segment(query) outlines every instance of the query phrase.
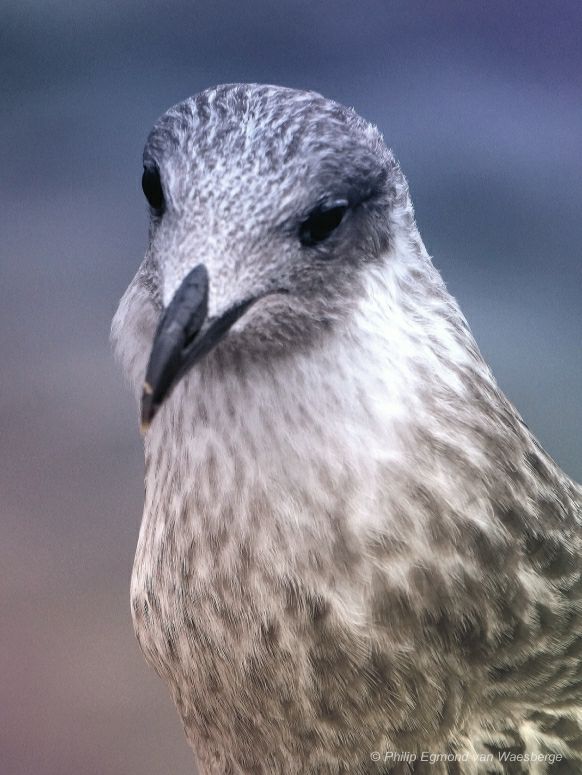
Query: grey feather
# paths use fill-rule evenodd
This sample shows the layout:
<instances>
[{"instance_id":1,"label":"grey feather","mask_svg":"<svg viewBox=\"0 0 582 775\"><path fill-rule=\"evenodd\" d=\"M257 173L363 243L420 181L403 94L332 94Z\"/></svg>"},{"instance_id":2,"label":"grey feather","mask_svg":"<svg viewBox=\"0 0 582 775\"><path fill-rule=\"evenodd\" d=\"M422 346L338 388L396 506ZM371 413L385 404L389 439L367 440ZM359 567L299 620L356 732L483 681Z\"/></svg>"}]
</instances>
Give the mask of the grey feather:
<instances>
[{"instance_id":1,"label":"grey feather","mask_svg":"<svg viewBox=\"0 0 582 775\"><path fill-rule=\"evenodd\" d=\"M168 684L203 774L474 773L572 773L582 771L582 492L543 451L493 379L456 304L429 259L416 226L406 180L377 130L348 109L313 93L260 85L230 85L213 88L167 111L150 134L143 159L159 166L167 209L161 217L153 214L147 256L122 300L113 323L113 342L134 390L139 395L158 320L188 272L200 262L208 268L210 315L217 315L248 294L283 285L288 295L264 297L232 327L227 336L173 388L145 437L145 506L130 591L135 631L147 660ZM313 208L334 197L349 200L349 213L329 239L312 248L300 245L297 230ZM384 760L384 752L415 752L416 761ZM433 764L419 761L423 750L450 759Z\"/></svg>"}]
</instances>

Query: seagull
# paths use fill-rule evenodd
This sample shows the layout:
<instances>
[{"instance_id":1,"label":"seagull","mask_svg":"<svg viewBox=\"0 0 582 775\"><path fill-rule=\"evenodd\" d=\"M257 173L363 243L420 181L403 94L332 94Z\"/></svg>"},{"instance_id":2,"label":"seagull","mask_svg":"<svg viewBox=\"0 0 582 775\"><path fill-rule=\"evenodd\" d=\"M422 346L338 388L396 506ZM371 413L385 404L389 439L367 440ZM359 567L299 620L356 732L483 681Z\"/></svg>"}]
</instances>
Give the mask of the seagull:
<instances>
[{"instance_id":1,"label":"seagull","mask_svg":"<svg viewBox=\"0 0 582 775\"><path fill-rule=\"evenodd\" d=\"M119 304L112 326L112 343L139 403L145 451L145 505L131 582L131 608L135 631L146 660L168 685L202 775L320 775L398 773L580 773L582 765L582 492L546 454L497 385L454 298L449 294L419 235L406 179L378 129L349 109L314 92L259 84L230 84L208 89L166 111L145 143L142 185L151 212L146 256Z\"/></svg>"}]
</instances>

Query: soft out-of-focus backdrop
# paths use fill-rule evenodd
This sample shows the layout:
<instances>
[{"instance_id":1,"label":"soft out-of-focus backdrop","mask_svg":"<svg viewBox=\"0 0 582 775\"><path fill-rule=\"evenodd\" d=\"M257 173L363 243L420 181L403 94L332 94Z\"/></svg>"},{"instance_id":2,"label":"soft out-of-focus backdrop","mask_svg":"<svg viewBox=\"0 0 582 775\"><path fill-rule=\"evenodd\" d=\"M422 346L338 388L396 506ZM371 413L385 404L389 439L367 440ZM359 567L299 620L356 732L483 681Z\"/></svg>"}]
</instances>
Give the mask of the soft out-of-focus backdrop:
<instances>
[{"instance_id":1,"label":"soft out-of-focus backdrop","mask_svg":"<svg viewBox=\"0 0 582 775\"><path fill-rule=\"evenodd\" d=\"M133 636L128 601L129 578L142 507L142 459L134 406L109 355L108 328L116 303L139 263L146 239L146 210L139 187L142 144L153 121L170 105L216 82L257 81L312 88L348 104L380 126L409 178L422 234L435 261L458 298L499 381L543 443L570 474L582 480L582 356L582 206L582 7L579 2L363 0L357 2L178 0L3 0L0 36L0 170L0 362L1 622L0 771L5 775L186 775L193 772L190 754L165 688L144 664Z\"/></svg>"}]
</instances>

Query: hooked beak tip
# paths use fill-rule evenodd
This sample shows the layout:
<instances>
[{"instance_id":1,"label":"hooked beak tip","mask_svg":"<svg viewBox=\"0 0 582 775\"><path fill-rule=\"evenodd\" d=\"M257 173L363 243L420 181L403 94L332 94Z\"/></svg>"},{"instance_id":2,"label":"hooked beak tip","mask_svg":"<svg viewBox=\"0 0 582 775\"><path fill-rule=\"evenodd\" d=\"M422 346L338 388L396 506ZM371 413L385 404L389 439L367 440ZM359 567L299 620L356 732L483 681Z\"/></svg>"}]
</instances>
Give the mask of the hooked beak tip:
<instances>
[{"instance_id":1,"label":"hooked beak tip","mask_svg":"<svg viewBox=\"0 0 582 775\"><path fill-rule=\"evenodd\" d=\"M153 403L153 387L146 381L143 386L141 405L140 432L142 436L146 434L150 427L156 412L156 408Z\"/></svg>"}]
</instances>

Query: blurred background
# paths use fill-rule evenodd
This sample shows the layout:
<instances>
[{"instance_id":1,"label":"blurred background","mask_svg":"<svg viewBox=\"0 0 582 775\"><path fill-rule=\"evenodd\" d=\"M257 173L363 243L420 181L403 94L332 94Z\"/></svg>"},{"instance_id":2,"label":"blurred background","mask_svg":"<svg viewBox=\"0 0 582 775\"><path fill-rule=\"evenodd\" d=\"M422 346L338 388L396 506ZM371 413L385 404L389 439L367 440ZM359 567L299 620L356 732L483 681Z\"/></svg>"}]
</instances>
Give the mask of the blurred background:
<instances>
[{"instance_id":1,"label":"blurred background","mask_svg":"<svg viewBox=\"0 0 582 775\"><path fill-rule=\"evenodd\" d=\"M192 775L193 761L166 689L144 663L133 635L128 601L130 574L142 508L142 455L135 408L108 350L108 328L117 303L142 258L146 237L146 209L140 189L142 146L151 124L168 106L217 82L260 81L314 89L353 107L380 126L409 178L419 224L428 249L462 307L497 378L543 444L572 477L582 480L582 258L582 47L582 5L578 2L363 0L357 2L182 0L2 0L0 39L0 255L0 504L0 771L5 775Z\"/></svg>"}]
</instances>

